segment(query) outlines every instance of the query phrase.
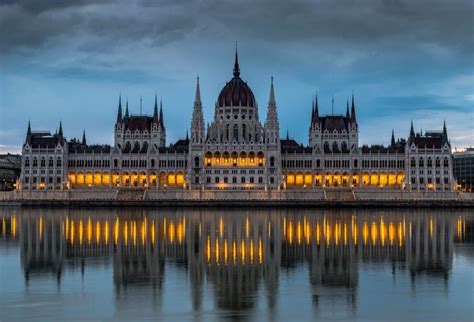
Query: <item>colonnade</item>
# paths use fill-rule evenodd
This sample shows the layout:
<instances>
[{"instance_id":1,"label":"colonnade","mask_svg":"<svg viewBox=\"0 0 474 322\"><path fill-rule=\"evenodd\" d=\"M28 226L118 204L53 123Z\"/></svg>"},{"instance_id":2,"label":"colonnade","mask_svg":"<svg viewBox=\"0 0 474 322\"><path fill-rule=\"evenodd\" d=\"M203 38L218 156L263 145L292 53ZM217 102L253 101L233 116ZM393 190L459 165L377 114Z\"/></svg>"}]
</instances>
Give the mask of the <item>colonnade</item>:
<instances>
[{"instance_id":1,"label":"colonnade","mask_svg":"<svg viewBox=\"0 0 474 322\"><path fill-rule=\"evenodd\" d=\"M163 188L170 187L183 188L185 185L185 173L182 171L162 171L158 172L152 171L147 172L143 171L119 171L110 172L106 171L102 172L82 171L68 171L68 177L69 183L72 188L81 187L155 187Z\"/></svg>"},{"instance_id":2,"label":"colonnade","mask_svg":"<svg viewBox=\"0 0 474 322\"><path fill-rule=\"evenodd\" d=\"M377 172L353 172L351 173L347 171L341 172L336 171L336 172L329 171L312 173L308 171L307 172L297 171L298 172L289 171L285 173L285 183L287 188L296 187L312 187L316 186L333 187L343 186L362 187L366 187L370 186L377 187L402 187L405 178L405 174L403 171Z\"/></svg>"},{"instance_id":3,"label":"colonnade","mask_svg":"<svg viewBox=\"0 0 474 322\"><path fill-rule=\"evenodd\" d=\"M230 153L228 152L222 152L216 151L215 153L207 152L205 155L205 166L237 166L242 167L265 166L265 160L264 153L260 152L256 153L252 151L248 152L243 151L239 153L235 151Z\"/></svg>"}]
</instances>

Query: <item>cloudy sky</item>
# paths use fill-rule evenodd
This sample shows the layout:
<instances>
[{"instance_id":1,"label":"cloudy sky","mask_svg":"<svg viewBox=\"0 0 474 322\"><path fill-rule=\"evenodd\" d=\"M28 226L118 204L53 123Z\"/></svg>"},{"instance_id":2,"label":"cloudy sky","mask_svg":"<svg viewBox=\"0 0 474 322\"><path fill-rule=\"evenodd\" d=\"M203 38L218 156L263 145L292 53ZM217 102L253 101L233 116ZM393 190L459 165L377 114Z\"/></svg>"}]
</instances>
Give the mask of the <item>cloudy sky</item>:
<instances>
[{"instance_id":1,"label":"cloudy sky","mask_svg":"<svg viewBox=\"0 0 474 322\"><path fill-rule=\"evenodd\" d=\"M132 113L139 113L140 97L143 96L143 112L151 113L155 92L162 98L169 142L185 136L191 117L196 76L200 76L206 122L210 121L219 91L232 74L235 41L238 41L241 75L250 85L259 103L260 115L264 120L271 75L274 76L282 137L289 130L290 136L306 144L312 97L317 90L322 114L331 113L331 99L334 95L334 113L344 113L347 98L355 93L361 144L388 143L392 128L398 137L407 137L412 118L417 130L440 130L445 119L453 146L462 147L474 145L474 2L470 0L349 0L237 1L125 0L121 1L3 0L0 4L0 152L19 152L24 139L29 119L34 130L56 130L61 119L67 138L79 137L84 128L91 143L111 143L119 93L128 98Z\"/></svg>"}]
</instances>

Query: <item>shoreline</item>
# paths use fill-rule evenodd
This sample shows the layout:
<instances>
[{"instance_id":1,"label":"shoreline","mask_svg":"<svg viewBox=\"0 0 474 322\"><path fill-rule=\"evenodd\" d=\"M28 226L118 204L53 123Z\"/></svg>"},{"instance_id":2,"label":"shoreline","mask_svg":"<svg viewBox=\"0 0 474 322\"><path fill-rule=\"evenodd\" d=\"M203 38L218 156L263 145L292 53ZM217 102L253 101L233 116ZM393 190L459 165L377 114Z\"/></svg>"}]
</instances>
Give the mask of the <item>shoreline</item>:
<instances>
[{"instance_id":1,"label":"shoreline","mask_svg":"<svg viewBox=\"0 0 474 322\"><path fill-rule=\"evenodd\" d=\"M0 192L0 206L27 207L43 206L52 207L162 207L187 208L192 207L207 208L211 207L244 208L333 208L337 207L346 208L447 208L469 208L474 207L474 194L467 194L456 191L442 192L414 192L395 190L368 190L344 189L335 189L264 191L182 190L146 190L128 189L37 191L20 191Z\"/></svg>"}]
</instances>

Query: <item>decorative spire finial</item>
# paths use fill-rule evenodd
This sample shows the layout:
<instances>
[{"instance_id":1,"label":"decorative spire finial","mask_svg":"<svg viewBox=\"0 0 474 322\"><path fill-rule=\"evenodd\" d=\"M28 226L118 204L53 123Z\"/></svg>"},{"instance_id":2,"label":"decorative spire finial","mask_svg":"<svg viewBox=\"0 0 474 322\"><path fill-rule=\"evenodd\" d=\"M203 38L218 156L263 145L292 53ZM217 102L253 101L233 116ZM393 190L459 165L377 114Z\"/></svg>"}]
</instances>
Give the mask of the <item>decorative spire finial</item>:
<instances>
[{"instance_id":1,"label":"decorative spire finial","mask_svg":"<svg viewBox=\"0 0 474 322\"><path fill-rule=\"evenodd\" d=\"M240 76L240 71L238 59L238 51L237 42L236 40L235 56L235 60L233 74L235 78L241 77Z\"/></svg>"},{"instance_id":2,"label":"decorative spire finial","mask_svg":"<svg viewBox=\"0 0 474 322\"><path fill-rule=\"evenodd\" d=\"M271 83L269 99L269 106L275 106L276 104L274 92L273 77L272 75L271 78Z\"/></svg>"}]
</instances>

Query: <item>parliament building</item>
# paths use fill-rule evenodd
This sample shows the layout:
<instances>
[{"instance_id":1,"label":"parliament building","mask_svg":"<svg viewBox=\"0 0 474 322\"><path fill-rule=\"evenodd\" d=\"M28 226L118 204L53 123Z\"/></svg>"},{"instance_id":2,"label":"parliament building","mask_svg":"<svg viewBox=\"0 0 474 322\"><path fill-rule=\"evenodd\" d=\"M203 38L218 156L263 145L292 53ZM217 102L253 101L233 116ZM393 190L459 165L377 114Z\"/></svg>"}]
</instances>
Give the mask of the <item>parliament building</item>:
<instances>
[{"instance_id":1,"label":"parliament building","mask_svg":"<svg viewBox=\"0 0 474 322\"><path fill-rule=\"evenodd\" d=\"M160 189L191 190L200 189L247 190L324 189L334 187L345 187L349 189L383 189L421 191L450 191L456 188L453 172L452 154L445 123L442 130L415 134L412 123L410 132L407 138L395 140L393 130L390 145L360 146L356 104L354 98L347 105L345 115L320 115L317 98L313 101L309 119L308 145L298 142L288 137L280 137L278 111L272 77L265 120L261 122L257 101L249 85L241 78L238 57L236 52L232 78L223 87L216 101L213 120L207 127L203 116L199 79L197 83L189 135L172 143L166 142L166 129L162 105L155 96L153 115L133 115L129 113L128 100L124 107L119 97L114 131L114 145L88 144L84 132L82 140L65 138L61 122L56 133L33 131L29 123L22 151L22 167L17 189L24 190L105 189Z\"/></svg>"}]
</instances>

